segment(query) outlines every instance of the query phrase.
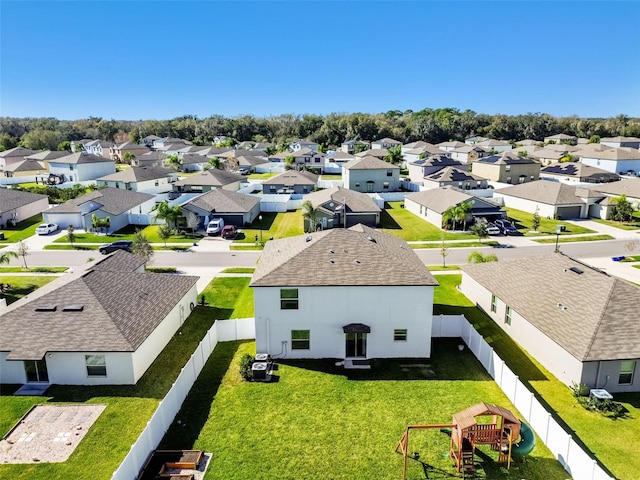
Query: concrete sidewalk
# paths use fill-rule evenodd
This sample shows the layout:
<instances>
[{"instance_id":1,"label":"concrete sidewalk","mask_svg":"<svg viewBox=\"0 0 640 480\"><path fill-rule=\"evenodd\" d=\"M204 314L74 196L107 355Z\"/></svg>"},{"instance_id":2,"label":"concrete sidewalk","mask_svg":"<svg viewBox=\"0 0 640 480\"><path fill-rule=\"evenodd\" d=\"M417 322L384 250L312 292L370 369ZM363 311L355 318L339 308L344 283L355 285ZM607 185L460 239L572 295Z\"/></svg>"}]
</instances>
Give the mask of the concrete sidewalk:
<instances>
[{"instance_id":1,"label":"concrete sidewalk","mask_svg":"<svg viewBox=\"0 0 640 480\"><path fill-rule=\"evenodd\" d=\"M599 269L609 274L629 281L640 285L640 269L634 267L633 265L640 265L640 262L616 262L612 261L611 257L597 257L593 258L581 258L580 261Z\"/></svg>"},{"instance_id":2,"label":"concrete sidewalk","mask_svg":"<svg viewBox=\"0 0 640 480\"><path fill-rule=\"evenodd\" d=\"M639 230L626 230L610 226L596 221L585 219L570 220L562 221L568 224L573 224L577 226L593 230L599 234L604 234L609 235L617 239L640 239Z\"/></svg>"}]
</instances>

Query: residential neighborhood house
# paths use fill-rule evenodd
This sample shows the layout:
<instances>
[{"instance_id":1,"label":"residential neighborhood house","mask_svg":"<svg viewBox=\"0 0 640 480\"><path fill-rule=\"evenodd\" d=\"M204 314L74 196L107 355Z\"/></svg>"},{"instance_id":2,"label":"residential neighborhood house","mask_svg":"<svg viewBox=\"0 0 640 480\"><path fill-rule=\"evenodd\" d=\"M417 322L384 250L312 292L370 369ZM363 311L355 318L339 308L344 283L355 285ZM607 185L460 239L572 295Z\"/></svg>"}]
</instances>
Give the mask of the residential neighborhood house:
<instances>
[{"instance_id":1,"label":"residential neighborhood house","mask_svg":"<svg viewBox=\"0 0 640 480\"><path fill-rule=\"evenodd\" d=\"M319 176L311 172L305 171L289 170L266 180L262 183L263 190L263 194L277 194L288 193L305 194L313 191L317 185Z\"/></svg>"},{"instance_id":2,"label":"residential neighborhood house","mask_svg":"<svg viewBox=\"0 0 640 480\"><path fill-rule=\"evenodd\" d=\"M244 180L243 176L224 170L212 168L195 175L183 178L174 183L174 189L181 193L195 193L206 192L217 189L223 189L231 191L239 191L240 185Z\"/></svg>"},{"instance_id":3,"label":"residential neighborhood house","mask_svg":"<svg viewBox=\"0 0 640 480\"><path fill-rule=\"evenodd\" d=\"M493 155L479 159L473 163L473 173L494 182L513 184L518 184L538 180L541 166L540 163L530 158L523 157L514 152L506 152L499 155Z\"/></svg>"},{"instance_id":4,"label":"residential neighborhood house","mask_svg":"<svg viewBox=\"0 0 640 480\"><path fill-rule=\"evenodd\" d=\"M0 188L0 228L6 228L9 226L14 226L18 223L39 214L48 208L49 204L47 195L39 194L4 188Z\"/></svg>"},{"instance_id":5,"label":"residential neighborhood house","mask_svg":"<svg viewBox=\"0 0 640 480\"><path fill-rule=\"evenodd\" d=\"M305 195L304 200L309 201L316 211L314 220L315 225L311 225L311 219L304 218L304 231L312 231L318 228L325 229L340 227L349 227L359 223L374 228L380 223L381 208L376 204L368 194L340 187L325 189Z\"/></svg>"},{"instance_id":6,"label":"residential neighborhood house","mask_svg":"<svg viewBox=\"0 0 640 480\"><path fill-rule=\"evenodd\" d=\"M260 214L260 199L256 196L248 195L223 189L214 189L192 199L182 205L183 212L189 212L197 217L197 225L204 227L208 224L211 218L223 218L225 225L234 225L238 227L243 227L253 222Z\"/></svg>"},{"instance_id":7,"label":"residential neighborhood house","mask_svg":"<svg viewBox=\"0 0 640 480\"><path fill-rule=\"evenodd\" d=\"M111 174L116 172L115 163L113 160L95 154L84 152L78 152L54 159L47 160L49 167L49 173L58 177L65 182L74 182L91 181L103 176Z\"/></svg>"},{"instance_id":8,"label":"residential neighborhood house","mask_svg":"<svg viewBox=\"0 0 640 480\"><path fill-rule=\"evenodd\" d=\"M98 187L104 186L152 194L165 193L173 190L173 185L177 180L177 173L173 170L160 167L133 167L109 175L98 178L96 181Z\"/></svg>"},{"instance_id":9,"label":"residential neighborhood house","mask_svg":"<svg viewBox=\"0 0 640 480\"><path fill-rule=\"evenodd\" d=\"M395 191L399 190L400 184L399 174L401 169L397 166L371 156L360 157L342 165L342 177L345 188L367 193L380 192Z\"/></svg>"}]
</instances>

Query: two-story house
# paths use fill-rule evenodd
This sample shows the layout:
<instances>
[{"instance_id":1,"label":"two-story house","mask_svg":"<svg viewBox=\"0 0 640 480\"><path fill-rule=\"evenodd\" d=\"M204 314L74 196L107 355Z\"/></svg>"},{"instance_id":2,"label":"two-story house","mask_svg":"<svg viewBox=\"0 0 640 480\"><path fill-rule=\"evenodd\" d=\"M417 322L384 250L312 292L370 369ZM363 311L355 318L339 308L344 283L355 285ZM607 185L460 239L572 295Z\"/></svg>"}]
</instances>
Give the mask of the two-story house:
<instances>
[{"instance_id":1,"label":"two-story house","mask_svg":"<svg viewBox=\"0 0 640 480\"><path fill-rule=\"evenodd\" d=\"M514 150L500 155L494 155L482 158L473 163L473 173L478 175L491 181L510 184L521 184L527 182L538 180L541 166L536 160L518 155Z\"/></svg>"},{"instance_id":2,"label":"two-story house","mask_svg":"<svg viewBox=\"0 0 640 480\"><path fill-rule=\"evenodd\" d=\"M400 186L400 178L399 180L400 167L371 156L360 157L342 165L342 177L345 188L368 193L397 191Z\"/></svg>"},{"instance_id":3,"label":"two-story house","mask_svg":"<svg viewBox=\"0 0 640 480\"><path fill-rule=\"evenodd\" d=\"M114 173L116 170L114 161L99 155L93 154L84 151L71 154L58 158L44 161L49 165L49 173L57 176L61 178L66 182L74 182L91 181L103 176Z\"/></svg>"}]
</instances>

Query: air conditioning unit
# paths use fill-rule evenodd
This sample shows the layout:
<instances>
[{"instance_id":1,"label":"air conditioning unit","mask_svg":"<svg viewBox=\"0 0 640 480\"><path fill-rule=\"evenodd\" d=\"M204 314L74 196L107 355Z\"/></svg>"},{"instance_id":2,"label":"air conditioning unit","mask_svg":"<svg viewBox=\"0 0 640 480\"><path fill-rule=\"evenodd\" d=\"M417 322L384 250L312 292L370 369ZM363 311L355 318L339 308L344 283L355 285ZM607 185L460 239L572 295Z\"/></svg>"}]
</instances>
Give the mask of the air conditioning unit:
<instances>
[{"instance_id":1,"label":"air conditioning unit","mask_svg":"<svg viewBox=\"0 0 640 480\"><path fill-rule=\"evenodd\" d=\"M265 362L261 362L255 361L252 365L252 379L255 381L267 381L267 368L268 364Z\"/></svg>"},{"instance_id":2,"label":"air conditioning unit","mask_svg":"<svg viewBox=\"0 0 640 480\"><path fill-rule=\"evenodd\" d=\"M267 363L271 362L271 358L269 354L265 353L257 353L255 356L255 362L267 362Z\"/></svg>"}]
</instances>

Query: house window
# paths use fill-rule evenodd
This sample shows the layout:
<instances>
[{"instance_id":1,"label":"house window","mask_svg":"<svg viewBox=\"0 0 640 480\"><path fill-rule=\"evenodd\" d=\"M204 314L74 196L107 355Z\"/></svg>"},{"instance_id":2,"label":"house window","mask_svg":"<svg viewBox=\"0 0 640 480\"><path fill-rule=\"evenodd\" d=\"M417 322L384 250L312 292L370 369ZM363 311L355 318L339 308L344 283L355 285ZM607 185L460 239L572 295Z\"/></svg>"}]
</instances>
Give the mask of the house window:
<instances>
[{"instance_id":1,"label":"house window","mask_svg":"<svg viewBox=\"0 0 640 480\"><path fill-rule=\"evenodd\" d=\"M491 312L497 312L497 308L498 300L496 296L494 295L492 295L491 304Z\"/></svg>"},{"instance_id":2,"label":"house window","mask_svg":"<svg viewBox=\"0 0 640 480\"><path fill-rule=\"evenodd\" d=\"M192 185L190 189L192 190L190 191L203 191L203 186L201 185Z\"/></svg>"},{"instance_id":3,"label":"house window","mask_svg":"<svg viewBox=\"0 0 640 480\"><path fill-rule=\"evenodd\" d=\"M155 181L155 186L159 186L159 181L157 178Z\"/></svg>"},{"instance_id":4,"label":"house window","mask_svg":"<svg viewBox=\"0 0 640 480\"><path fill-rule=\"evenodd\" d=\"M389 182L383 182L383 189L389 189Z\"/></svg>"},{"instance_id":5,"label":"house window","mask_svg":"<svg viewBox=\"0 0 640 480\"><path fill-rule=\"evenodd\" d=\"M270 185L269 188L270 192L274 193L275 191L276 193L276 186L274 185Z\"/></svg>"},{"instance_id":6,"label":"house window","mask_svg":"<svg viewBox=\"0 0 640 480\"><path fill-rule=\"evenodd\" d=\"M511 167L510 165L506 165L505 168L505 172L509 172L511 171Z\"/></svg>"},{"instance_id":7,"label":"house window","mask_svg":"<svg viewBox=\"0 0 640 480\"><path fill-rule=\"evenodd\" d=\"M291 350L310 350L310 330L291 330Z\"/></svg>"},{"instance_id":8,"label":"house window","mask_svg":"<svg viewBox=\"0 0 640 480\"><path fill-rule=\"evenodd\" d=\"M509 176L507 177L506 178L506 183L511 183L511 178L513 178Z\"/></svg>"},{"instance_id":9,"label":"house window","mask_svg":"<svg viewBox=\"0 0 640 480\"><path fill-rule=\"evenodd\" d=\"M320 163L321 161L321 159L320 158L316 158L315 161L315 163Z\"/></svg>"},{"instance_id":10,"label":"house window","mask_svg":"<svg viewBox=\"0 0 640 480\"><path fill-rule=\"evenodd\" d=\"M90 377L107 377L105 355L85 355L85 362L87 370L87 375Z\"/></svg>"},{"instance_id":11,"label":"house window","mask_svg":"<svg viewBox=\"0 0 640 480\"><path fill-rule=\"evenodd\" d=\"M504 323L508 325L511 325L512 315L512 311L511 307L507 306L505 312Z\"/></svg>"},{"instance_id":12,"label":"house window","mask_svg":"<svg viewBox=\"0 0 640 480\"><path fill-rule=\"evenodd\" d=\"M392 170L387 170L387 176L390 177L392 176Z\"/></svg>"},{"instance_id":13,"label":"house window","mask_svg":"<svg viewBox=\"0 0 640 480\"><path fill-rule=\"evenodd\" d=\"M69 165L69 170L72 171L74 170L73 165Z\"/></svg>"},{"instance_id":14,"label":"house window","mask_svg":"<svg viewBox=\"0 0 640 480\"><path fill-rule=\"evenodd\" d=\"M355 185L355 187L360 187L360 183L358 182L356 182Z\"/></svg>"},{"instance_id":15,"label":"house window","mask_svg":"<svg viewBox=\"0 0 640 480\"><path fill-rule=\"evenodd\" d=\"M280 292L281 305L281 309L299 309L298 298L298 289L281 289Z\"/></svg>"},{"instance_id":16,"label":"house window","mask_svg":"<svg viewBox=\"0 0 640 480\"><path fill-rule=\"evenodd\" d=\"M303 193L307 193L308 191L308 186L303 186Z\"/></svg>"},{"instance_id":17,"label":"house window","mask_svg":"<svg viewBox=\"0 0 640 480\"><path fill-rule=\"evenodd\" d=\"M394 332L394 341L407 341L407 329L395 329Z\"/></svg>"},{"instance_id":18,"label":"house window","mask_svg":"<svg viewBox=\"0 0 640 480\"><path fill-rule=\"evenodd\" d=\"M633 381L633 377L635 366L635 360L630 360L628 361L622 361L620 367L620 371L619 375L618 384L626 385L630 385Z\"/></svg>"},{"instance_id":19,"label":"house window","mask_svg":"<svg viewBox=\"0 0 640 480\"><path fill-rule=\"evenodd\" d=\"M522 176L519 176L518 183L521 184L525 183L526 177L524 175L520 175Z\"/></svg>"}]
</instances>

